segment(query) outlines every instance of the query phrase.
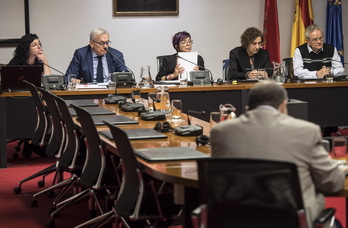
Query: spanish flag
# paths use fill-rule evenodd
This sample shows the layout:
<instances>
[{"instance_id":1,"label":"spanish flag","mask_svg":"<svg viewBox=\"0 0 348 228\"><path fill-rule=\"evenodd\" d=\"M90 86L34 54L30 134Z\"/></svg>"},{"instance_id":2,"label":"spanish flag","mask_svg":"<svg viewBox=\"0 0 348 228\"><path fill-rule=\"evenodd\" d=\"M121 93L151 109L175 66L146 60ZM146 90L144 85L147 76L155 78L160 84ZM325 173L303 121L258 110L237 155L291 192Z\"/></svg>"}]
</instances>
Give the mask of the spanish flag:
<instances>
[{"instance_id":1,"label":"spanish flag","mask_svg":"<svg viewBox=\"0 0 348 228\"><path fill-rule=\"evenodd\" d=\"M278 17L277 4L277 0L266 0L265 2L264 17L264 34L265 40L264 49L266 49L269 53L271 63L274 61L278 63L280 62L280 47L279 28Z\"/></svg>"},{"instance_id":2,"label":"spanish flag","mask_svg":"<svg viewBox=\"0 0 348 228\"><path fill-rule=\"evenodd\" d=\"M306 42L305 37L305 31L306 27L312 24L313 24L314 17L311 0L295 0L295 9L294 20L292 30L292 35L291 48L290 52L292 57L296 48Z\"/></svg>"}]
</instances>

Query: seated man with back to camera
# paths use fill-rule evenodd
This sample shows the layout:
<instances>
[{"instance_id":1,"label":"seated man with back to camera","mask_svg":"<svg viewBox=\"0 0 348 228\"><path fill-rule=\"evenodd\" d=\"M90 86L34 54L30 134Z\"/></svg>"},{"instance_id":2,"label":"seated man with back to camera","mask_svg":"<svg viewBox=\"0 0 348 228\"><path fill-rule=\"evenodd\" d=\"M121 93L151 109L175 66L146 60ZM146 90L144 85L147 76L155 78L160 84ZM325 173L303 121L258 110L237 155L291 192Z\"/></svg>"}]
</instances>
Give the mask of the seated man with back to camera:
<instances>
[{"instance_id":1,"label":"seated man with back to camera","mask_svg":"<svg viewBox=\"0 0 348 228\"><path fill-rule=\"evenodd\" d=\"M292 162L297 164L302 193L308 223L311 228L313 223L325 206L325 201L324 194L331 194L342 190L344 186L344 172L338 168L338 164L330 158L329 154L324 148L321 143L320 127L310 122L294 118L287 114L287 92L282 86L273 81L267 81L257 84L251 89L248 95L248 100L249 110L244 114L237 118L221 122L211 129L210 136L211 134L212 157L252 158L285 161Z\"/></svg>"},{"instance_id":2,"label":"seated man with back to camera","mask_svg":"<svg viewBox=\"0 0 348 228\"><path fill-rule=\"evenodd\" d=\"M334 46L324 43L324 38L323 31L317 24L313 24L306 27L305 33L306 43L296 48L294 54L293 61L294 75L299 77L301 79L309 79L322 78L330 73L331 67L332 69L333 76L344 75L344 68L337 50Z\"/></svg>"},{"instance_id":3,"label":"seated man with back to camera","mask_svg":"<svg viewBox=\"0 0 348 228\"><path fill-rule=\"evenodd\" d=\"M113 48L109 47L111 42L109 39L109 33L105 30L101 28L97 28L90 32L90 38L89 45L83 47L76 50L68 68L65 75L66 81L69 74L75 74L77 78L81 80L82 83L96 83L107 82L109 79L109 74L116 72L123 72L128 71L124 59L123 54L119 51Z\"/></svg>"},{"instance_id":4,"label":"seated man with back to camera","mask_svg":"<svg viewBox=\"0 0 348 228\"><path fill-rule=\"evenodd\" d=\"M240 38L241 46L235 48L230 51L229 58L229 69L228 76L227 80L246 79L257 79L259 74L260 73L256 70L264 68L267 71L262 71L263 76L267 77L272 74L272 70L269 69L272 68L271 62L270 64L269 54L267 50L262 49L262 45L264 42L264 36L262 32L258 29L254 27L248 27L243 33Z\"/></svg>"}]
</instances>

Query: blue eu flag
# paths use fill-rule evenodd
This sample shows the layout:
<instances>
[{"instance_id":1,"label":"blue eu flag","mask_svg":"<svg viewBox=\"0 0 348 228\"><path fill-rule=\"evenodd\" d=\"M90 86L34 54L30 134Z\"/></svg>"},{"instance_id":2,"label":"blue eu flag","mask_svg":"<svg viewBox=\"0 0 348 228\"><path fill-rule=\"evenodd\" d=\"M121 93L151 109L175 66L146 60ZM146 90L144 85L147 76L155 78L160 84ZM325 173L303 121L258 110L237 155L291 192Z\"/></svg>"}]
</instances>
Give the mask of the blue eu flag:
<instances>
[{"instance_id":1,"label":"blue eu flag","mask_svg":"<svg viewBox=\"0 0 348 228\"><path fill-rule=\"evenodd\" d=\"M342 63L344 63L344 53L343 40L342 19L342 4L341 0L328 0L327 3L327 8L326 29L326 43L330 44L336 47L337 50L341 58Z\"/></svg>"}]
</instances>

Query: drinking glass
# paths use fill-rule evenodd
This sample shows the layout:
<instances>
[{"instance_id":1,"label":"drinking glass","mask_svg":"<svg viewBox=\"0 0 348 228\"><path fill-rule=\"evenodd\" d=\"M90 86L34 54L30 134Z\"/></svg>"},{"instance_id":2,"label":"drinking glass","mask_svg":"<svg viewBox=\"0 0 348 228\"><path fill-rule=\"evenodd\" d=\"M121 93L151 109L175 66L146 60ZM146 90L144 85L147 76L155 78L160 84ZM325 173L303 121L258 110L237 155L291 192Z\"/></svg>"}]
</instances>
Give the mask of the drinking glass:
<instances>
[{"instance_id":1,"label":"drinking glass","mask_svg":"<svg viewBox=\"0 0 348 228\"><path fill-rule=\"evenodd\" d=\"M266 69L259 69L257 70L258 76L258 82L260 82L266 80L267 80L267 74L265 70Z\"/></svg>"},{"instance_id":2,"label":"drinking glass","mask_svg":"<svg viewBox=\"0 0 348 228\"><path fill-rule=\"evenodd\" d=\"M187 76L187 72L182 72L184 73L180 73L179 77L180 83L180 87L187 87L187 82L188 78Z\"/></svg>"},{"instance_id":3,"label":"drinking glass","mask_svg":"<svg viewBox=\"0 0 348 228\"><path fill-rule=\"evenodd\" d=\"M325 75L326 79L326 82L329 83L333 83L333 68L331 67L327 67L328 71L329 71L328 74Z\"/></svg>"},{"instance_id":4,"label":"drinking glass","mask_svg":"<svg viewBox=\"0 0 348 228\"><path fill-rule=\"evenodd\" d=\"M180 100L172 100L171 113L172 121L181 121L182 111L182 101Z\"/></svg>"},{"instance_id":5,"label":"drinking glass","mask_svg":"<svg viewBox=\"0 0 348 228\"><path fill-rule=\"evenodd\" d=\"M67 88L68 90L72 90L76 89L76 79L77 81L76 76L75 74L69 74L68 77L68 81Z\"/></svg>"},{"instance_id":6,"label":"drinking glass","mask_svg":"<svg viewBox=\"0 0 348 228\"><path fill-rule=\"evenodd\" d=\"M157 93L151 92L153 93L148 93L148 104L147 102L148 106L147 108L150 112L154 111L154 105L157 101Z\"/></svg>"},{"instance_id":7,"label":"drinking glass","mask_svg":"<svg viewBox=\"0 0 348 228\"><path fill-rule=\"evenodd\" d=\"M333 138L332 145L332 151L331 155L333 159L340 160L344 160L346 163L347 159L347 138L345 137L336 137L338 138Z\"/></svg>"},{"instance_id":8,"label":"drinking glass","mask_svg":"<svg viewBox=\"0 0 348 228\"><path fill-rule=\"evenodd\" d=\"M211 112L210 115L210 128L213 128L216 124L220 122L221 113L219 112Z\"/></svg>"},{"instance_id":9,"label":"drinking glass","mask_svg":"<svg viewBox=\"0 0 348 228\"><path fill-rule=\"evenodd\" d=\"M158 92L157 95L158 102L155 103L155 109L163 112L167 115L170 115L170 99L169 94L168 92L160 91L162 92Z\"/></svg>"},{"instance_id":10,"label":"drinking glass","mask_svg":"<svg viewBox=\"0 0 348 228\"><path fill-rule=\"evenodd\" d=\"M132 86L131 95L131 97L134 103L141 103L141 93L140 88L136 86Z\"/></svg>"}]
</instances>

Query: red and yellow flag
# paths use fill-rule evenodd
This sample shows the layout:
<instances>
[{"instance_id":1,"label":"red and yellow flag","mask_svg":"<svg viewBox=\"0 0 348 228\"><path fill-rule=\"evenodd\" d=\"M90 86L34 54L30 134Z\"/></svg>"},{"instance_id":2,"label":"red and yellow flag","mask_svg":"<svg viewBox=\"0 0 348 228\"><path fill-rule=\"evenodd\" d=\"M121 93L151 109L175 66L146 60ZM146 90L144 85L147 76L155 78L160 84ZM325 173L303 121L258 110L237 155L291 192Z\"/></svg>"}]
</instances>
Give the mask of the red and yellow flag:
<instances>
[{"instance_id":1,"label":"red and yellow flag","mask_svg":"<svg viewBox=\"0 0 348 228\"><path fill-rule=\"evenodd\" d=\"M290 55L293 56L295 49L300 45L301 45L306 42L304 32L305 34L305 31L306 27L313 23L314 17L312 5L312 1L310 0L295 0L295 9L294 20L292 30L292 37Z\"/></svg>"},{"instance_id":2,"label":"red and yellow flag","mask_svg":"<svg viewBox=\"0 0 348 228\"><path fill-rule=\"evenodd\" d=\"M265 2L264 17L264 34L265 40L264 49L265 49L269 52L270 60L271 62L275 61L279 63L280 61L280 48L279 27L278 17L277 4L277 0L266 0Z\"/></svg>"}]
</instances>

